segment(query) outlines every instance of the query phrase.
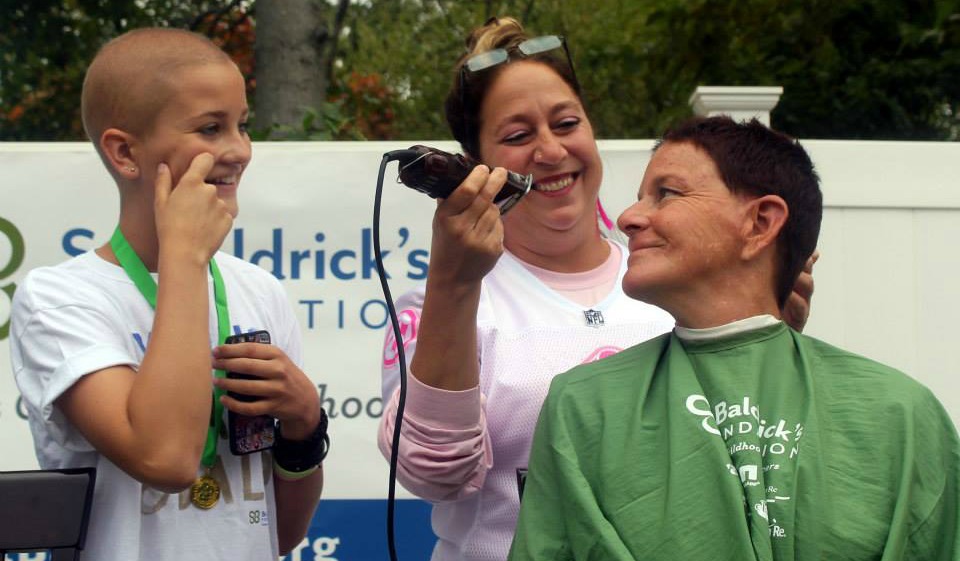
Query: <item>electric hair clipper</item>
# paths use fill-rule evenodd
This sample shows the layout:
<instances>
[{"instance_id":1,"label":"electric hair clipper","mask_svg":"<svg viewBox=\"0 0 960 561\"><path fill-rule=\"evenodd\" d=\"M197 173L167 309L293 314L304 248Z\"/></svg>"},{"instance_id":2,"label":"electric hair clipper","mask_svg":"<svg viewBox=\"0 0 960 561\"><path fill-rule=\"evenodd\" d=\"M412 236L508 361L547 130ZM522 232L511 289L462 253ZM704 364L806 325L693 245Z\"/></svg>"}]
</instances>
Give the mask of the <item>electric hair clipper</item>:
<instances>
[{"instance_id":1,"label":"electric hair clipper","mask_svg":"<svg viewBox=\"0 0 960 561\"><path fill-rule=\"evenodd\" d=\"M400 158L399 180L407 186L424 193L433 198L446 198L460 185L474 167L480 163L461 155L448 153L434 148L421 145L416 145L403 152L405 156ZM499 206L501 215L506 213L512 207L530 190L533 180L532 174L524 176L508 170L506 183L494 198L494 203Z\"/></svg>"}]
</instances>

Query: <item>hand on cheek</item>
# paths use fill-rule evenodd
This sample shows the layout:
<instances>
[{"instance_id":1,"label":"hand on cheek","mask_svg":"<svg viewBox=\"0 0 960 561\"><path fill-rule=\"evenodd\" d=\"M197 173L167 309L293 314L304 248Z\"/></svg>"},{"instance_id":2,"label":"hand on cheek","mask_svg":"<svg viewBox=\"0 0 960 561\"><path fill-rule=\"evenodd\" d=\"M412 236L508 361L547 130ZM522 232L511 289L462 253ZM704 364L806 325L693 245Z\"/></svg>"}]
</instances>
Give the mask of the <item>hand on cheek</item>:
<instances>
[{"instance_id":1,"label":"hand on cheek","mask_svg":"<svg viewBox=\"0 0 960 561\"><path fill-rule=\"evenodd\" d=\"M214 158L208 153L202 153L193 158L190 165L174 186L169 166L162 162L158 167L155 188L155 210L158 239L162 253L170 251L207 262L218 249L232 226L233 219L226 205L218 196L216 186L206 183L205 179L213 168Z\"/></svg>"}]
</instances>

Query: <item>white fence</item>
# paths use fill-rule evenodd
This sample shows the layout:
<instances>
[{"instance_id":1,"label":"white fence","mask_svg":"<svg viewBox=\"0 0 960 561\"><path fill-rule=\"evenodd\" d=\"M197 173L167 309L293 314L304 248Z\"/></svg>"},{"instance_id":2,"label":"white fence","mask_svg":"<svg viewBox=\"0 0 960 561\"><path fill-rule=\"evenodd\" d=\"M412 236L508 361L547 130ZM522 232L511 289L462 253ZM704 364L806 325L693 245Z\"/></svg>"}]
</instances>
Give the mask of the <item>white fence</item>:
<instances>
[{"instance_id":1,"label":"white fence","mask_svg":"<svg viewBox=\"0 0 960 561\"><path fill-rule=\"evenodd\" d=\"M960 273L960 143L936 143L806 141L806 145L820 171L827 208L820 243L821 258L815 267L816 292L807 333L904 370L933 389L956 421L960 421L960 396L954 378L960 373L958 280ZM382 152L413 143L259 143L241 189L241 215L225 247L281 276L304 329L306 369L318 384L332 416L331 429L336 450L327 463L325 497L349 499L383 498L386 490L387 468L375 446L375 429L380 412L379 371L385 310L374 268L370 238L374 186ZM91 249L109 239L118 206L114 187L88 144L0 144L0 291L0 327L9 320L9 294L30 268L62 261L72 252ZM383 212L383 241L394 297L416 284L425 272L433 203L426 197L395 183L396 168L388 169ZM613 217L632 200L650 153L651 141L605 141L600 143L605 165L604 204ZM0 344L0 471L36 467L26 422L18 414L16 389L9 371L7 340ZM17 230L24 240L24 260L15 264ZM451 143L432 143L446 150L456 150Z\"/></svg>"}]
</instances>

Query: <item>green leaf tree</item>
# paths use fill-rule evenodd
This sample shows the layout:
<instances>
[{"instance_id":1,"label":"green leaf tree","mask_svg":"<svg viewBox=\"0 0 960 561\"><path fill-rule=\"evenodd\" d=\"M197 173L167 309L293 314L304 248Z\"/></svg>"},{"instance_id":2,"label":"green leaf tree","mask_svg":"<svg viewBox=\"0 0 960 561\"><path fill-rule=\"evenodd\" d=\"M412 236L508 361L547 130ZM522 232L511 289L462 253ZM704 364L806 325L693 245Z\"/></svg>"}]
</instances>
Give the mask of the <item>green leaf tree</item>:
<instances>
[{"instance_id":1,"label":"green leaf tree","mask_svg":"<svg viewBox=\"0 0 960 561\"><path fill-rule=\"evenodd\" d=\"M80 117L79 102L86 66L103 43L127 30L147 26L164 26L185 28L206 34L234 55L242 70L250 71L252 62L250 24L246 13L253 1L234 0L227 2L167 0L140 1L118 0L0 0L0 141L36 141L81 140L85 138Z\"/></svg>"},{"instance_id":2,"label":"green leaf tree","mask_svg":"<svg viewBox=\"0 0 960 561\"><path fill-rule=\"evenodd\" d=\"M844 0L742 0L734 3L717 0L369 0L326 4L336 13L314 35L329 40L324 61L325 93L302 105L294 121L273 128L289 138L449 139L442 112L442 100L453 79L452 66L470 29L492 15L516 15L532 33L560 33L567 37L594 125L601 138L649 138L659 135L667 124L690 113L688 98L698 85L783 85L785 92L772 114L772 125L798 137L936 140L957 140L960 135L960 0ZM84 67L102 42L128 29L144 25L173 25L201 31L217 38L249 74L252 100L257 108L252 50L258 1L187 2L182 0L96 0L36 1L0 0L0 140L59 140L83 138L77 108ZM275 138L268 129L258 138Z\"/></svg>"}]
</instances>

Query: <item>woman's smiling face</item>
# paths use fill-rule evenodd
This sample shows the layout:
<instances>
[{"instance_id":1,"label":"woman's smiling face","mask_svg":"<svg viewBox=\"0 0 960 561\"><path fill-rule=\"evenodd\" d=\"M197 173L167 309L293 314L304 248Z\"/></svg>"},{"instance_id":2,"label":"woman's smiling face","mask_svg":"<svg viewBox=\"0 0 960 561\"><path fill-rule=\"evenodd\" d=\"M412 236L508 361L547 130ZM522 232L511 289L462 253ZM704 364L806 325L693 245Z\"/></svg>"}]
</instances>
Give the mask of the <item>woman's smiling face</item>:
<instances>
[{"instance_id":1,"label":"woman's smiling face","mask_svg":"<svg viewBox=\"0 0 960 561\"><path fill-rule=\"evenodd\" d=\"M501 167L523 174L534 174L534 189L503 218L509 236L519 233L528 239L524 243L531 242L550 231L568 231L575 228L596 230L596 203L602 178L602 165L590 122L576 93L553 69L542 63L521 60L506 65L499 73L487 92L482 104L479 135L481 160L490 167Z\"/></svg>"},{"instance_id":2,"label":"woman's smiling face","mask_svg":"<svg viewBox=\"0 0 960 561\"><path fill-rule=\"evenodd\" d=\"M645 171L636 202L620 215L617 226L629 237L628 270L623 280L624 291L629 295L672 311L677 302L695 295L699 298L737 279L731 277L740 262L751 199L733 194L720 176L716 166L708 154L693 144L667 142L656 151Z\"/></svg>"}]
</instances>

